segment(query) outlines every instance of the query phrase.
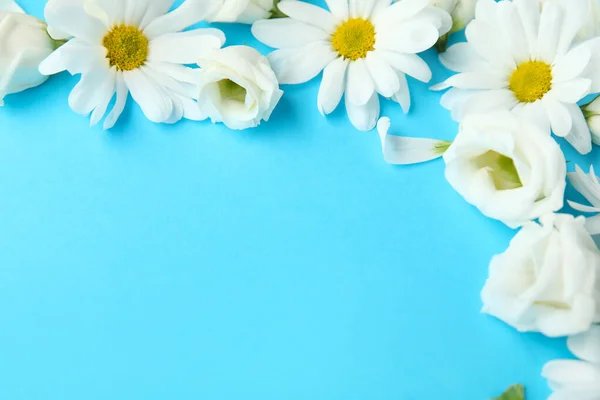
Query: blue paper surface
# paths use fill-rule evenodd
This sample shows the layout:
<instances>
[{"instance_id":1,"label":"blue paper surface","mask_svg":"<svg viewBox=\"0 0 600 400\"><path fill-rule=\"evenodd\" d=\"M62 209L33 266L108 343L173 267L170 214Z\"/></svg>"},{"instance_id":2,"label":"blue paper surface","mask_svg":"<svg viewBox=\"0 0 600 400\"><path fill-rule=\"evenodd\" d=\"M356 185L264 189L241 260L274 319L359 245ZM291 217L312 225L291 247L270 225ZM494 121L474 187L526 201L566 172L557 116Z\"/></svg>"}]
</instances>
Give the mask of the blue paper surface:
<instances>
[{"instance_id":1,"label":"blue paper surface","mask_svg":"<svg viewBox=\"0 0 600 400\"><path fill-rule=\"evenodd\" d=\"M487 399L499 395L509 384L524 383L532 400L544 399L550 392L539 374L545 361L569 356L563 340L518 333L493 318L480 314L480 291L486 279L488 263L493 254L503 252L514 232L468 205L444 180L442 161L407 168L385 165L376 132L358 133L347 120L343 105L332 115L323 119L316 106L319 78L303 85L283 87L285 94L271 121L257 129L238 132L207 122L184 121L173 126L150 123L131 99L118 125L108 133L69 109L66 97L78 79L63 72L39 88L6 98L6 106L0 109L0 400L125 400L180 399L229 400ZM427 84L410 80L413 107L406 117L397 104L383 100L382 115L392 118L392 133L452 140L458 127L439 103L440 93L430 92ZM258 45L246 26L220 24L230 44ZM448 76L433 51L423 55L433 68L433 84ZM578 161L585 169L597 156L580 157L565 144L570 171ZM20 0L29 13L42 17L44 1Z\"/></svg>"}]
</instances>

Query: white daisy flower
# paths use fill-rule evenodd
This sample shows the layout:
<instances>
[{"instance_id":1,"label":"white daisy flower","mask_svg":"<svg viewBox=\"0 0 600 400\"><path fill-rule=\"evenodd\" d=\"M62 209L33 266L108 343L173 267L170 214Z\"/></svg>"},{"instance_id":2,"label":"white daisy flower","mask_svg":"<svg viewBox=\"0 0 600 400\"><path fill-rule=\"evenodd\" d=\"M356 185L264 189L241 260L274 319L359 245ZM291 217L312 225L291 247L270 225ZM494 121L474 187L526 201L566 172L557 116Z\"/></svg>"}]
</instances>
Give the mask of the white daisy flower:
<instances>
[{"instance_id":1,"label":"white daisy flower","mask_svg":"<svg viewBox=\"0 0 600 400\"><path fill-rule=\"evenodd\" d=\"M430 0L401 0L391 5L391 0L326 0L330 11L299 1L282 1L278 8L290 18L257 21L251 29L256 38L269 46L279 49L270 54L268 58L281 84L299 84L310 80L323 71L323 76L318 96L318 109L324 115L333 112L345 93L346 110L353 125L360 130L371 130L378 120L380 109L378 94L397 101L406 113L411 105L406 74L426 83L431 79L431 72L427 64L416 54L432 47L441 35L448 32L452 25L452 19L446 11L429 5Z\"/></svg>"},{"instance_id":2,"label":"white daisy flower","mask_svg":"<svg viewBox=\"0 0 600 400\"><path fill-rule=\"evenodd\" d=\"M188 1L172 12L168 12L174 0L50 0L45 9L45 16L49 26L49 31L55 39L70 39L67 43L50 55L40 66L40 72L47 75L65 71L83 76L69 96L69 104L75 112L85 115L91 114L91 126L103 118L113 97L116 93L115 104L103 123L105 129L111 128L122 113L129 93L139 105L147 118L154 122L174 123L182 118L201 120L206 118L193 99L196 94L199 76L198 71L182 65L196 63L200 55L206 51L220 48L225 40L223 33L215 29L198 29L180 32L197 21L204 13L204 2Z\"/></svg>"},{"instance_id":3,"label":"white daisy flower","mask_svg":"<svg viewBox=\"0 0 600 400\"><path fill-rule=\"evenodd\" d=\"M542 376L547 379L550 387L554 393L547 399L552 400L595 400L600 399L600 325L595 325L587 332L576 336L570 337L567 342L569 350L580 360L557 360L551 361L545 365L542 372Z\"/></svg>"},{"instance_id":4,"label":"white daisy flower","mask_svg":"<svg viewBox=\"0 0 600 400\"><path fill-rule=\"evenodd\" d=\"M585 13L585 0L572 0L567 8L563 2L546 2L540 11L539 0L518 0L510 1L478 0L475 19L466 27L467 42L451 46L445 54L440 55L441 62L451 70L461 72L432 88L440 90L452 87L441 99L442 105L451 110L454 119L460 121L469 113L503 109L511 110L527 117L547 131L566 138L582 155L591 151L591 134L577 102L591 92L593 82L587 78L586 69L590 64L591 53L587 46L572 46L583 19L581 14Z\"/></svg>"}]
</instances>

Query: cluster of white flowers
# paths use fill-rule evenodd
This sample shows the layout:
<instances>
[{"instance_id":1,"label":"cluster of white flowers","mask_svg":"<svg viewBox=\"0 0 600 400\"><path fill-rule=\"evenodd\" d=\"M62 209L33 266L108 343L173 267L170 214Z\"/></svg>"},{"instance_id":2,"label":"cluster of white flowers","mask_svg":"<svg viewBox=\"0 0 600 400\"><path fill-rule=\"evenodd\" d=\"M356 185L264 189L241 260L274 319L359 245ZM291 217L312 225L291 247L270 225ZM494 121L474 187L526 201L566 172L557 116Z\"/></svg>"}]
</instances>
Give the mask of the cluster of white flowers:
<instances>
[{"instance_id":1,"label":"cluster of white flowers","mask_svg":"<svg viewBox=\"0 0 600 400\"><path fill-rule=\"evenodd\" d=\"M489 268L489 278L482 292L483 312L498 318L522 332L535 331L551 337L569 336L569 348L583 361L559 361L548 363L543 372L554 392L552 399L600 399L600 327L596 324L600 323L600 252L592 237L600 233L600 215L587 218L556 213L563 208L567 176L572 185L590 202L591 206L568 202L577 211L600 213L600 182L592 167L588 175L576 166L576 171L568 174L565 158L551 134L562 137L583 155L591 152L593 144L600 144L600 97L584 105L579 105L586 96L600 92L600 0L477 0L473 20L466 25L466 41L452 45L439 57L442 64L457 73L442 83L432 86L432 90L447 90L440 102L460 124L458 134L452 143L431 139L402 137L388 134L390 120L383 117L378 125L385 161L394 164L409 164L444 157L446 178L455 190L485 215L498 220L513 228L521 228L505 252L492 258ZM439 2L449 10L452 2Z\"/></svg>"},{"instance_id":2,"label":"cluster of white flowers","mask_svg":"<svg viewBox=\"0 0 600 400\"><path fill-rule=\"evenodd\" d=\"M46 23L26 14L11 0L0 0L0 23L3 27L0 39L5 44L0 52L2 78L0 82L0 104L6 94L15 93L41 84L51 75L64 71L82 76L68 98L70 107L79 114L91 116L91 126L104 119L104 130L113 127L124 110L129 93L151 122L174 123L182 119L203 120L210 117L213 122L224 122L230 129L244 129L257 126L268 119L283 93L267 59L252 48L244 46L222 48L226 37L220 30L209 28L186 30L189 26L208 18L225 21L243 19L248 22L270 16L255 10L259 3L234 1L216 2L200 0L188 0L171 12L172 0L49 0L45 8ZM203 68L190 68L188 64L198 64ZM112 109L107 111L114 98Z\"/></svg>"},{"instance_id":3,"label":"cluster of white flowers","mask_svg":"<svg viewBox=\"0 0 600 400\"><path fill-rule=\"evenodd\" d=\"M600 387L600 317L600 253L591 236L600 233L600 215L588 219L557 213L563 206L567 178L593 206L569 203L582 212L600 212L600 183L592 168L588 176L580 168L568 175L566 161L553 135L565 138L579 153L588 154L600 140L600 98L579 106L586 96L600 92L600 0L326 0L327 9L297 0L186 0L172 11L173 0L47 0L44 22L25 14L13 0L0 0L0 106L5 95L41 85L49 76L64 71L82 76L68 98L69 106L79 114L90 115L91 126L104 119L104 129L110 129L122 114L129 94L150 121L169 124L184 119L223 122L229 129L248 129L268 120L283 95L280 84L301 84L323 73L317 97L317 110L324 115L332 113L343 99L350 122L359 130L368 131L377 126L385 160L393 164L411 164L444 157L447 182L486 216L520 229L505 252L492 258L489 278L482 292L483 310L522 331L537 331L549 336L571 336L570 347L583 361L558 361L543 369L560 399L599 399ZM380 95L397 103L405 113L412 104L407 77L429 83L433 72L418 54L435 46L443 66L458 73L431 88L445 91L440 102L460 125L454 142L389 135L390 118L380 118ZM187 29L200 21L250 23L257 40L275 49L266 57L248 46L223 47L226 35L214 28ZM465 28L466 41L447 47L449 35Z\"/></svg>"}]
</instances>

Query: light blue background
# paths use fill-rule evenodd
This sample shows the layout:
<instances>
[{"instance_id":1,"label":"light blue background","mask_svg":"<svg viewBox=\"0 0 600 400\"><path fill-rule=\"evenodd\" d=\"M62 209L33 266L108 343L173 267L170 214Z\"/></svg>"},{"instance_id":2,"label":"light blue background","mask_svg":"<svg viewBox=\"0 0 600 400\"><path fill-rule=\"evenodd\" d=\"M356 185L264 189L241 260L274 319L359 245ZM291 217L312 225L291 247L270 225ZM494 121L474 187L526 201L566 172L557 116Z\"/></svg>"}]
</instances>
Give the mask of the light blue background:
<instances>
[{"instance_id":1,"label":"light blue background","mask_svg":"<svg viewBox=\"0 0 600 400\"><path fill-rule=\"evenodd\" d=\"M319 80L288 88L270 123L252 131L229 131L222 126L185 121L174 126L151 124L131 100L115 129L106 133L69 109L66 97L78 78L60 74L41 87L7 99L0 113L0 396L3 400L190 399L219 400L490 399L512 383L525 383L531 400L544 399L549 392L539 373L545 361L568 355L563 341L520 334L480 312L479 292L485 282L489 258L505 249L513 232L499 223L486 219L457 195L444 180L442 161L411 167L385 165L376 133L359 133L348 122L342 107L326 119L315 108ZM453 139L457 127L427 84L410 81L414 107L406 117L395 103L384 102L382 115L393 117L393 133ZM230 44L256 44L247 27L222 25ZM37 16L44 15L41 0L20 0L23 8ZM424 55L434 70L434 83L446 77L433 52ZM581 158L567 148L567 159L588 164L592 157Z\"/></svg>"}]
</instances>

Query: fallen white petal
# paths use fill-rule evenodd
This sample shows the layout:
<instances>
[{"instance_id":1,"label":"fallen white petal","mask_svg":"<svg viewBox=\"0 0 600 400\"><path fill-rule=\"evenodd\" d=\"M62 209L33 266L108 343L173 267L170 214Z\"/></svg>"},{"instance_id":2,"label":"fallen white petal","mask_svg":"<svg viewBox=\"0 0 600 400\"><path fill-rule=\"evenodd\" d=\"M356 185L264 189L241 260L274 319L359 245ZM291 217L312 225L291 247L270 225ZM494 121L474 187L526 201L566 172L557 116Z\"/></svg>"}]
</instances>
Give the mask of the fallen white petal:
<instances>
[{"instance_id":1,"label":"fallen white petal","mask_svg":"<svg viewBox=\"0 0 600 400\"><path fill-rule=\"evenodd\" d=\"M384 159L389 164L403 165L414 164L429 161L441 157L450 145L450 142L435 139L431 139L397 136L387 134L391 124L389 117L382 117L377 124L377 129L380 137Z\"/></svg>"}]
</instances>

